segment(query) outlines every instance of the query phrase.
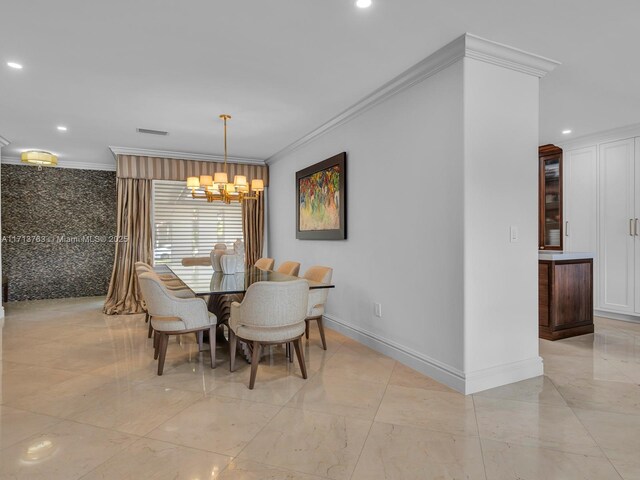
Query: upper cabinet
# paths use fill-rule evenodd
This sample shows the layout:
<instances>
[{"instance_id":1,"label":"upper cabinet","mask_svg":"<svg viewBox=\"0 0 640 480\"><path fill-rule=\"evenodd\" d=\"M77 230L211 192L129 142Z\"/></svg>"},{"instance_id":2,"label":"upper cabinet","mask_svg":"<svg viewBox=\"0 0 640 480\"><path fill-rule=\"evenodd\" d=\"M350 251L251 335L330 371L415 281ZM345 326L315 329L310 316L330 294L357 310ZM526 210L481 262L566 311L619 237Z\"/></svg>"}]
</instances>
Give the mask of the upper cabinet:
<instances>
[{"instance_id":1,"label":"upper cabinet","mask_svg":"<svg viewBox=\"0 0 640 480\"><path fill-rule=\"evenodd\" d=\"M563 250L563 210L562 187L562 149L554 145L539 146L539 250Z\"/></svg>"}]
</instances>

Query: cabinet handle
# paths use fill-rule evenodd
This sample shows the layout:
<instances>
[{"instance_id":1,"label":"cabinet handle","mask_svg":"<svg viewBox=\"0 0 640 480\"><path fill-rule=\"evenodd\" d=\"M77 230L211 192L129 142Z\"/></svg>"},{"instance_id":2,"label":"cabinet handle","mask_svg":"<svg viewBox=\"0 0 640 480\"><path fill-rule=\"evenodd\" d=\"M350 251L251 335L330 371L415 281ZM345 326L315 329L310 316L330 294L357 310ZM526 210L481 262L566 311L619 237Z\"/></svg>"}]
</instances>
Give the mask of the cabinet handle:
<instances>
[{"instance_id":1,"label":"cabinet handle","mask_svg":"<svg viewBox=\"0 0 640 480\"><path fill-rule=\"evenodd\" d=\"M629 234L630 236L634 236L633 232L634 220L635 219L630 219L629 222Z\"/></svg>"},{"instance_id":2,"label":"cabinet handle","mask_svg":"<svg viewBox=\"0 0 640 480\"><path fill-rule=\"evenodd\" d=\"M569 223L567 220L565 223L565 236L569 237Z\"/></svg>"}]
</instances>

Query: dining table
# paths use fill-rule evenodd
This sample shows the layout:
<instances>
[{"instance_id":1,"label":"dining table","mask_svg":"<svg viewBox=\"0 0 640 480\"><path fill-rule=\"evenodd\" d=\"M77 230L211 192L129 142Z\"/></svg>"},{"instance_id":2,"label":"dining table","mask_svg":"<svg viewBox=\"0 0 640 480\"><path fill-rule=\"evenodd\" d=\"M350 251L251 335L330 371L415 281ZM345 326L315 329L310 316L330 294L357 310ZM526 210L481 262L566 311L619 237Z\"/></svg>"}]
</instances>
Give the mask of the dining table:
<instances>
[{"instance_id":1,"label":"dining table","mask_svg":"<svg viewBox=\"0 0 640 480\"><path fill-rule=\"evenodd\" d=\"M186 266L178 264L168 264L164 265L156 265L155 270L158 274L167 273L172 273L197 297L207 300L208 310L216 315L218 324L228 324L231 303L235 301L241 302L246 291L253 283L265 281L276 282L299 280L299 277L284 274L276 271L260 269L253 265L246 267L244 271L231 274L225 274L220 271L214 271L212 265L200 265ZM251 345L244 342L239 342L239 350L247 361L251 362ZM325 289L336 288L333 284L307 280L310 289Z\"/></svg>"}]
</instances>

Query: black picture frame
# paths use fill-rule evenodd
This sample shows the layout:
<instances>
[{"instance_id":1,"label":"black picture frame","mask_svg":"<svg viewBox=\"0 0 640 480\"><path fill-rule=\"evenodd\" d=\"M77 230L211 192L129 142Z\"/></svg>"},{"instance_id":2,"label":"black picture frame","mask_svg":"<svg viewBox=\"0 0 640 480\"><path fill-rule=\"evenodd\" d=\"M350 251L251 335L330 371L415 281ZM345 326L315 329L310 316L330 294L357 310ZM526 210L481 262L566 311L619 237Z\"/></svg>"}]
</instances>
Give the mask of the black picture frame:
<instances>
[{"instance_id":1,"label":"black picture frame","mask_svg":"<svg viewBox=\"0 0 640 480\"><path fill-rule=\"evenodd\" d=\"M342 152L334 156L296 172L296 238L302 240L343 240L347 239L347 208L346 201L347 197L346 192L347 180L346 161L346 152ZM318 172L338 166L340 172L338 185L339 213L339 220L340 228L328 230L300 230L300 186L301 180Z\"/></svg>"}]
</instances>

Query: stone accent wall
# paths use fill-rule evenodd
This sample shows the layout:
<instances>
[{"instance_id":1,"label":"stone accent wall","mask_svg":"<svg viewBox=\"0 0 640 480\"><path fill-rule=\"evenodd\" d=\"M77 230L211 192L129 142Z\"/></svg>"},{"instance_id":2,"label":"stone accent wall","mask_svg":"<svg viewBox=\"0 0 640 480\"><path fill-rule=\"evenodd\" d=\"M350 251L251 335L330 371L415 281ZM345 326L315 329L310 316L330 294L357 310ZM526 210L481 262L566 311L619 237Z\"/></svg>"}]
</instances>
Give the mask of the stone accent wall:
<instances>
[{"instance_id":1,"label":"stone accent wall","mask_svg":"<svg viewBox=\"0 0 640 480\"><path fill-rule=\"evenodd\" d=\"M115 246L113 242L116 232L116 172L105 171L53 168L43 168L40 172L36 167L2 164L1 169L2 262L3 275L8 281L9 301L106 295L113 265Z\"/></svg>"}]
</instances>

